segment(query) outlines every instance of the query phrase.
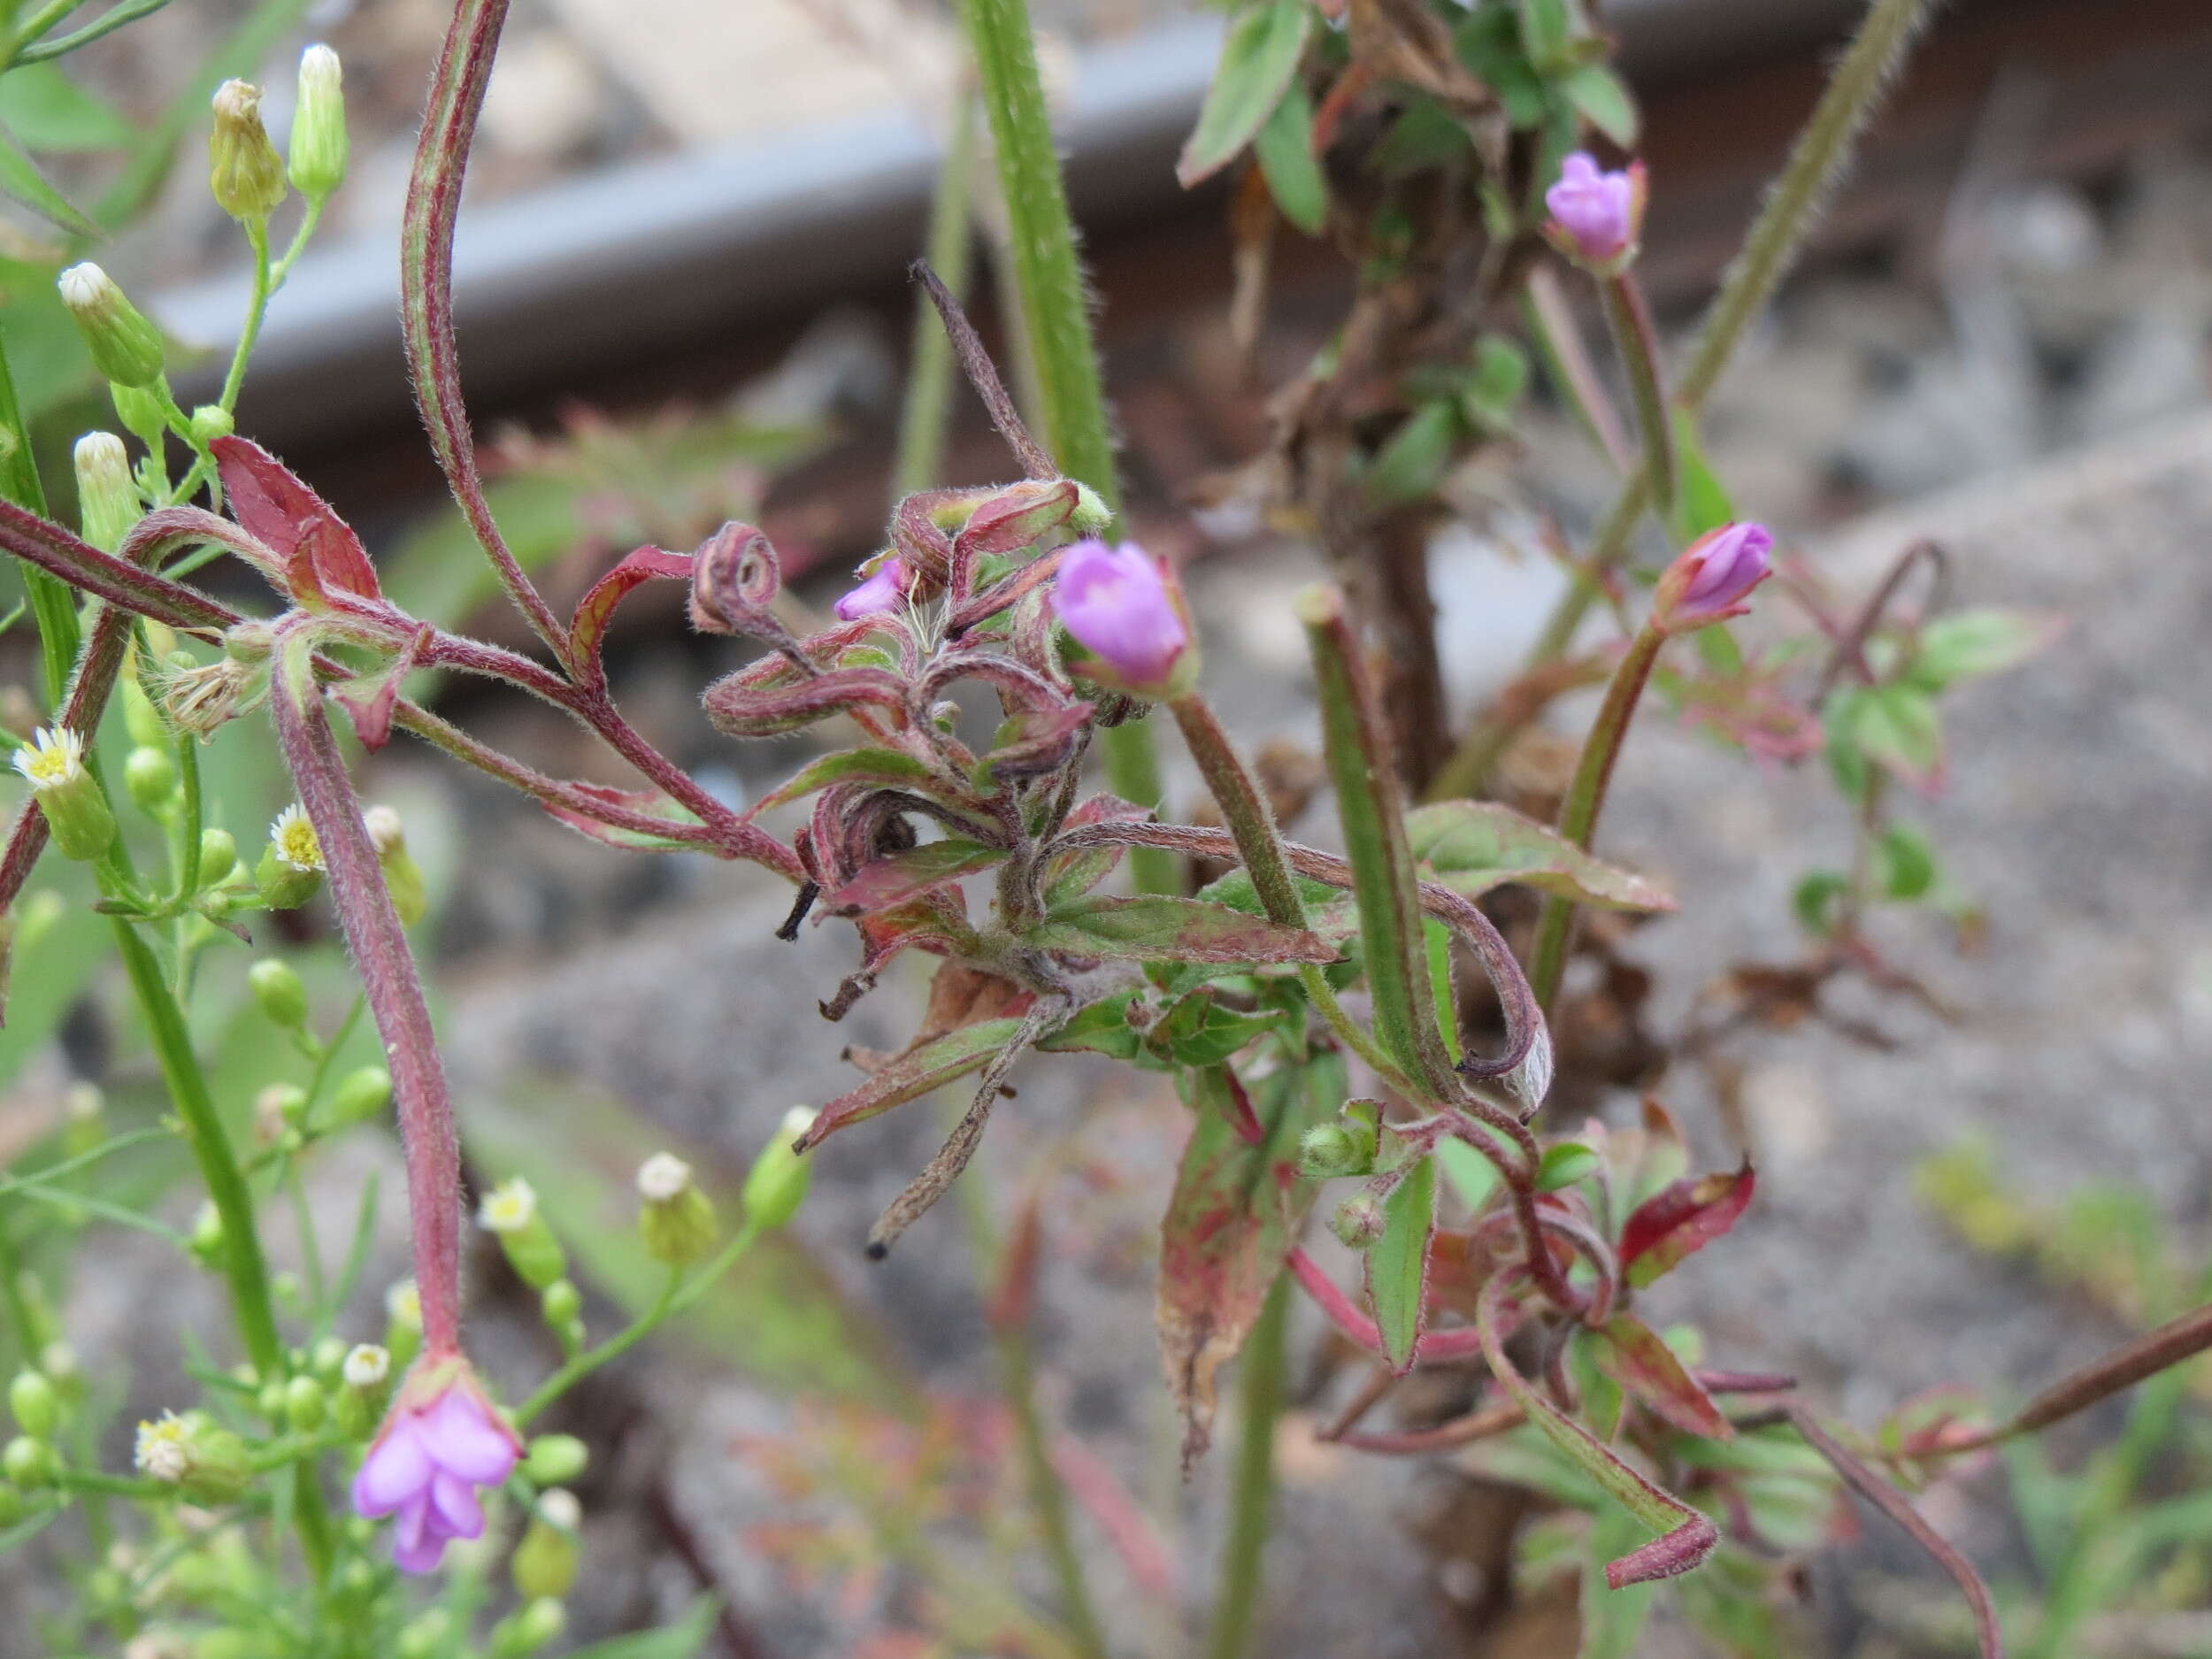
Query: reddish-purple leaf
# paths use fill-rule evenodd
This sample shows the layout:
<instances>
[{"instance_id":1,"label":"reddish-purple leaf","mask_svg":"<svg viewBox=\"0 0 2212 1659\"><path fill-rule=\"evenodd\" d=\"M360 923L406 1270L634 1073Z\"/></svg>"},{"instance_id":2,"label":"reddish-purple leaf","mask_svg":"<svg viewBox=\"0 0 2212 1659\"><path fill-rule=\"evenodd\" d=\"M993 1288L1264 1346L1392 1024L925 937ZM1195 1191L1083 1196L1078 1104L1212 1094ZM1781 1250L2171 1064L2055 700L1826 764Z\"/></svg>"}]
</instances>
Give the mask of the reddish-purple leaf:
<instances>
[{"instance_id":1,"label":"reddish-purple leaf","mask_svg":"<svg viewBox=\"0 0 2212 1659\"><path fill-rule=\"evenodd\" d=\"M295 586L296 598L334 589L373 601L381 597L375 570L359 540L327 504L269 453L250 441L234 435L217 439L211 446L232 512L244 529L276 553L307 589Z\"/></svg>"},{"instance_id":2,"label":"reddish-purple leaf","mask_svg":"<svg viewBox=\"0 0 2212 1659\"><path fill-rule=\"evenodd\" d=\"M822 901L826 914L848 915L884 910L1003 861L1008 855L1002 849L963 838L949 838L890 854L872 862Z\"/></svg>"},{"instance_id":3,"label":"reddish-purple leaf","mask_svg":"<svg viewBox=\"0 0 2212 1659\"><path fill-rule=\"evenodd\" d=\"M1755 1177L1747 1158L1737 1171L1674 1181L1646 1201L1630 1215L1623 1230L1618 1254L1622 1269L1631 1285L1640 1288L1656 1279L1689 1255L1731 1230L1753 1198Z\"/></svg>"},{"instance_id":4,"label":"reddish-purple leaf","mask_svg":"<svg viewBox=\"0 0 2212 1659\"><path fill-rule=\"evenodd\" d=\"M1046 904L1048 911L1077 899L1098 885L1117 867L1125 849L1109 844L1053 856L1046 864ZM1085 801L1068 816L1065 827L1114 822L1142 823L1150 820L1153 812L1113 795L1102 794Z\"/></svg>"},{"instance_id":5,"label":"reddish-purple leaf","mask_svg":"<svg viewBox=\"0 0 2212 1659\"><path fill-rule=\"evenodd\" d=\"M1315 1198L1317 1186L1297 1179L1294 1160L1299 1135L1341 1095L1341 1080L1323 1065L1303 1075L1284 1069L1258 1084L1270 1125L1263 1145L1247 1140L1224 1067L1189 1073L1194 1121L1164 1221L1156 1320L1169 1388L1185 1420L1183 1465L1188 1470L1210 1442L1217 1371L1240 1350L1282 1268L1286 1251Z\"/></svg>"},{"instance_id":6,"label":"reddish-purple leaf","mask_svg":"<svg viewBox=\"0 0 2212 1659\"><path fill-rule=\"evenodd\" d=\"M632 590L654 578L688 580L693 571L688 555L671 553L652 546L643 546L628 553L592 587L577 605L570 627L571 661L580 673L604 675L599 664L601 645L617 607Z\"/></svg>"},{"instance_id":7,"label":"reddish-purple leaf","mask_svg":"<svg viewBox=\"0 0 2212 1659\"><path fill-rule=\"evenodd\" d=\"M1736 1431L1703 1387L1658 1334L1631 1314L1616 1315L1595 1332L1598 1365L1626 1392L1671 1425L1689 1433L1722 1440L1732 1439Z\"/></svg>"},{"instance_id":8,"label":"reddish-purple leaf","mask_svg":"<svg viewBox=\"0 0 2212 1659\"><path fill-rule=\"evenodd\" d=\"M346 710L364 746L373 751L382 748L388 740L393 712L405 675L413 669L434 637L435 628L425 622L390 662L378 670L335 687L331 695Z\"/></svg>"},{"instance_id":9,"label":"reddish-purple leaf","mask_svg":"<svg viewBox=\"0 0 2212 1659\"><path fill-rule=\"evenodd\" d=\"M761 673L752 667L726 677L708 687L702 699L710 722L727 735L748 738L780 735L863 704L902 708L905 688L891 672L875 668L835 668L809 678L797 675L782 657L763 658L772 672Z\"/></svg>"}]
</instances>

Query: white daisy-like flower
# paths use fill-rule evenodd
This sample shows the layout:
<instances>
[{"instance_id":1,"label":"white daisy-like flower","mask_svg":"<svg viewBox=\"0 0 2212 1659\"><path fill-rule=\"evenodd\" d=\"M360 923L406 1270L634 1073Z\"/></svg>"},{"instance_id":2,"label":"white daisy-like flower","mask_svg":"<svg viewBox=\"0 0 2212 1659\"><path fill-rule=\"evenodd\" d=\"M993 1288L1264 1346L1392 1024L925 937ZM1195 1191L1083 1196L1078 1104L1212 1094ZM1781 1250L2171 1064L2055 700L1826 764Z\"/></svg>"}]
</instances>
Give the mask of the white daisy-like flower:
<instances>
[{"instance_id":1,"label":"white daisy-like flower","mask_svg":"<svg viewBox=\"0 0 2212 1659\"><path fill-rule=\"evenodd\" d=\"M270 841L277 860L290 868L303 872L321 872L325 867L319 839L302 806L296 803L288 805L270 825Z\"/></svg>"},{"instance_id":2,"label":"white daisy-like flower","mask_svg":"<svg viewBox=\"0 0 2212 1659\"><path fill-rule=\"evenodd\" d=\"M528 1226L537 1214L537 1196L527 1180L518 1176L500 1184L482 1198L477 1219L481 1229L495 1233L515 1233Z\"/></svg>"},{"instance_id":3,"label":"white daisy-like flower","mask_svg":"<svg viewBox=\"0 0 2212 1659\"><path fill-rule=\"evenodd\" d=\"M74 783L85 776L83 739L77 732L65 727L41 727L35 733L32 743L17 747L12 757L12 767L28 781L35 792L42 794Z\"/></svg>"},{"instance_id":4,"label":"white daisy-like flower","mask_svg":"<svg viewBox=\"0 0 2212 1659\"><path fill-rule=\"evenodd\" d=\"M357 1389L367 1390L380 1386L388 1377L390 1369L390 1354L382 1346L359 1343L345 1356L342 1369L342 1379L347 1386Z\"/></svg>"},{"instance_id":5,"label":"white daisy-like flower","mask_svg":"<svg viewBox=\"0 0 2212 1659\"><path fill-rule=\"evenodd\" d=\"M134 1442L134 1464L141 1472L153 1479L172 1484L181 1481L189 1471L192 1460L190 1427L172 1410L157 1420L139 1423Z\"/></svg>"},{"instance_id":6,"label":"white daisy-like flower","mask_svg":"<svg viewBox=\"0 0 2212 1659\"><path fill-rule=\"evenodd\" d=\"M650 1202L665 1202L678 1197L693 1185L694 1173L690 1165L670 1152L659 1152L648 1158L639 1168L636 1178L637 1189L643 1199Z\"/></svg>"}]
</instances>

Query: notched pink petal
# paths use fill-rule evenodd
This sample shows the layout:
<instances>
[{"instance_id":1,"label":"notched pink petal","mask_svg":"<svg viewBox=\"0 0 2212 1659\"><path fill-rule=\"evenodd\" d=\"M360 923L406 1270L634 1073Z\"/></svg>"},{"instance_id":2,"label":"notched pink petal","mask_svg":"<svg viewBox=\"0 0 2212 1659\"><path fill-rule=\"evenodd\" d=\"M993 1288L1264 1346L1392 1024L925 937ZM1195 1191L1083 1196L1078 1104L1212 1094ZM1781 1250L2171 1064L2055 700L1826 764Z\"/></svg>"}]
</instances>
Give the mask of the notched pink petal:
<instances>
[{"instance_id":1,"label":"notched pink petal","mask_svg":"<svg viewBox=\"0 0 2212 1659\"><path fill-rule=\"evenodd\" d=\"M440 1468L477 1486L499 1484L508 1478L519 1456L512 1433L495 1419L488 1405L468 1387L451 1386L419 1419L424 1448Z\"/></svg>"},{"instance_id":2,"label":"notched pink petal","mask_svg":"<svg viewBox=\"0 0 2212 1659\"><path fill-rule=\"evenodd\" d=\"M433 1478L429 1500L433 1513L433 1525L452 1538L473 1539L481 1535L485 1523L485 1513L473 1488L465 1479L442 1471Z\"/></svg>"},{"instance_id":3,"label":"notched pink petal","mask_svg":"<svg viewBox=\"0 0 2212 1659\"><path fill-rule=\"evenodd\" d=\"M355 1510L365 1517L376 1518L388 1515L422 1490L433 1476L431 1457L419 1439L417 1421L408 1414L396 1417L365 1458L355 1478L351 1494Z\"/></svg>"}]
</instances>

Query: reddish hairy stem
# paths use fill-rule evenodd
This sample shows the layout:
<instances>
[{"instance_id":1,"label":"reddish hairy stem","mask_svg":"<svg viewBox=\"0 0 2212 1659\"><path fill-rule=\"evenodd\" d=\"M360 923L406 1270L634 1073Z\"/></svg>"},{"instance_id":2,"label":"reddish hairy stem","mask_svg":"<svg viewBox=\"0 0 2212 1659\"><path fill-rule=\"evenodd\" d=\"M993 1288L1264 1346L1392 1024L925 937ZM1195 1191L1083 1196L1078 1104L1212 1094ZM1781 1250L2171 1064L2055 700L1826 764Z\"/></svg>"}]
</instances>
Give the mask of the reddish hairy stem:
<instances>
[{"instance_id":1,"label":"reddish hairy stem","mask_svg":"<svg viewBox=\"0 0 2212 1659\"><path fill-rule=\"evenodd\" d=\"M415 155L404 213L402 242L403 327L418 406L451 490L509 595L563 665L568 668L566 634L505 542L485 500L459 377L451 296L452 243L469 153L509 0L458 0L434 73Z\"/></svg>"},{"instance_id":2,"label":"reddish hairy stem","mask_svg":"<svg viewBox=\"0 0 2212 1659\"><path fill-rule=\"evenodd\" d=\"M1793 1402L1781 1408L1801 1436L1832 1466L1846 1483L1904 1531L1954 1578L1970 1604L1982 1659L2003 1659L2002 1634L1990 1595L1972 1563L1933 1528L1897 1488L1820 1426L1809 1410Z\"/></svg>"},{"instance_id":3,"label":"reddish hairy stem","mask_svg":"<svg viewBox=\"0 0 2212 1659\"><path fill-rule=\"evenodd\" d=\"M462 1207L458 1143L434 1033L415 964L315 685L298 641L280 642L272 709L280 746L323 854L332 899L385 1050L394 1087L406 1159L411 1236L427 1357L434 1360L459 1350L459 1271Z\"/></svg>"},{"instance_id":4,"label":"reddish hairy stem","mask_svg":"<svg viewBox=\"0 0 2212 1659\"><path fill-rule=\"evenodd\" d=\"M1944 1455L1983 1448L2016 1436L2039 1431L2212 1348L2212 1304L2172 1319L2134 1339L2044 1390L2007 1424L1959 1441L1944 1443L1916 1455Z\"/></svg>"},{"instance_id":5,"label":"reddish hairy stem","mask_svg":"<svg viewBox=\"0 0 2212 1659\"><path fill-rule=\"evenodd\" d=\"M1379 1355L1384 1351L1379 1328L1373 1319L1358 1309L1327 1274L1302 1248L1293 1247L1286 1262L1301 1286L1341 1334L1359 1347ZM1480 1333L1472 1328L1424 1332L1415 1345L1414 1362L1463 1360L1481 1353Z\"/></svg>"}]
</instances>

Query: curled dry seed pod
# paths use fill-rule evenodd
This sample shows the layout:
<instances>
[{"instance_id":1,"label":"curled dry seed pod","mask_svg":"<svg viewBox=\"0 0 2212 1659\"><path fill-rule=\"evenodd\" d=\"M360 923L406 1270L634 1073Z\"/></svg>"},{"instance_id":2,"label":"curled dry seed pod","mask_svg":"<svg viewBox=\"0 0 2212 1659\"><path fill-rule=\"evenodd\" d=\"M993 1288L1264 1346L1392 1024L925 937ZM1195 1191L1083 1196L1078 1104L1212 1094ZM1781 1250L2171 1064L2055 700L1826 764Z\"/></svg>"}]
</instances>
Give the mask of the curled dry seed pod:
<instances>
[{"instance_id":1,"label":"curled dry seed pod","mask_svg":"<svg viewBox=\"0 0 2212 1659\"><path fill-rule=\"evenodd\" d=\"M730 520L710 535L694 554L691 568L692 588L689 611L694 626L704 632L741 634L766 641L803 673L815 672L811 661L771 608L781 585L780 560L769 538L755 526Z\"/></svg>"}]
</instances>

